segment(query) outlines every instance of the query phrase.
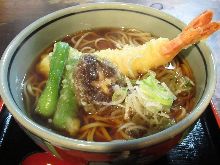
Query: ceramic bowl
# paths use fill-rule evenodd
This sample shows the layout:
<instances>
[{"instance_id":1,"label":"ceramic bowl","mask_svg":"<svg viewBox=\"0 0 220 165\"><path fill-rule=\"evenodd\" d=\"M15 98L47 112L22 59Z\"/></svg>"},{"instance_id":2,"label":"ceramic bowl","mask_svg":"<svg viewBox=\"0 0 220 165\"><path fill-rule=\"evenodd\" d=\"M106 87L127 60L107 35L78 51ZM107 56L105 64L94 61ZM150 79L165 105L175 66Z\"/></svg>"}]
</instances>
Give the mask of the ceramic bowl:
<instances>
[{"instance_id":1,"label":"ceramic bowl","mask_svg":"<svg viewBox=\"0 0 220 165\"><path fill-rule=\"evenodd\" d=\"M181 30L185 25L183 22L161 11L151 8L132 4L116 3L98 3L71 7L57 11L39 19L20 32L9 45L2 56L0 64L0 93L8 109L22 129L40 146L47 151L51 152L59 158L69 161L76 161L84 163L89 162L121 162L127 164L130 162L145 163L157 158L165 153L177 144L178 144L185 133L197 120L205 110L209 103L215 89L216 75L214 62L212 53L205 43L201 42L183 52L185 58L191 67L195 76L196 86L196 104L191 114L178 123L158 133L145 137L133 140L123 141L101 142L90 142L78 140L62 136L43 126L37 123L27 116L22 97L22 89L23 81L28 70L31 66L37 55L54 41L75 32L87 29L103 27L118 27L133 28L148 32L160 37L174 38Z\"/></svg>"}]
</instances>

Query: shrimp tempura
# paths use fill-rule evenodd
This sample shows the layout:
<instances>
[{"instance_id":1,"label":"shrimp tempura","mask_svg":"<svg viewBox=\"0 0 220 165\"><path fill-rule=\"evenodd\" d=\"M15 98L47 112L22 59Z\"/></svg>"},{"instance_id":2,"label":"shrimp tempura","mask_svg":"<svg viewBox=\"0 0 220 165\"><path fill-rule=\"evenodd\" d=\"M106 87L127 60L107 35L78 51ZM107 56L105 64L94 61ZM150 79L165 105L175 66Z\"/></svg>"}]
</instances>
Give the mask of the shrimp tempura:
<instances>
[{"instance_id":1,"label":"shrimp tempura","mask_svg":"<svg viewBox=\"0 0 220 165\"><path fill-rule=\"evenodd\" d=\"M125 45L121 50L117 49L108 49L95 52L94 54L101 58L103 58L111 62L126 76L132 78L136 78L140 74L145 74L149 70L168 63L183 49L197 42L210 36L211 34L220 29L220 22L212 22L213 12L208 10L207 10L191 21L191 23L183 29L183 31L175 38L171 40L164 38L153 39L140 46L135 46ZM39 72L46 76L48 75L49 67L49 59L47 55L37 66Z\"/></svg>"},{"instance_id":2,"label":"shrimp tempura","mask_svg":"<svg viewBox=\"0 0 220 165\"><path fill-rule=\"evenodd\" d=\"M177 37L171 40L164 38L153 39L143 45L137 46L126 46L121 50L113 50L109 49L100 51L94 53L99 57L107 59L116 65L123 74L131 78L136 78L140 74L144 74L150 69L155 68L159 66L164 65L171 61L181 50L197 42L210 36L211 34L220 29L220 22L212 22L213 12L208 10L197 17L187 26L183 30Z\"/></svg>"}]
</instances>

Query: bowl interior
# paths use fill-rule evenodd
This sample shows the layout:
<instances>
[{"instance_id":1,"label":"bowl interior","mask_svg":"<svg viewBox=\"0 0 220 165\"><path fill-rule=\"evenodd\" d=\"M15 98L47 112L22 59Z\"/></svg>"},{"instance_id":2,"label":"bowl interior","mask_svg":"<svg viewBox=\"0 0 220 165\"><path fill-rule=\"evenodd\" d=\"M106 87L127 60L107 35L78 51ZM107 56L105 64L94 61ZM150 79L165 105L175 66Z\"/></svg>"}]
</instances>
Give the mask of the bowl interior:
<instances>
[{"instance_id":1,"label":"bowl interior","mask_svg":"<svg viewBox=\"0 0 220 165\"><path fill-rule=\"evenodd\" d=\"M59 39L69 34L79 31L93 28L108 27L118 27L133 28L151 33L156 36L171 38L173 38L182 31L181 30L185 25L180 21L162 12L149 8L133 5L117 4L111 4L107 5L103 4L97 5L90 5L82 7L74 7L65 9L54 13L40 19L29 26L14 39L6 51L2 61L4 61L4 69L6 73L4 73L4 85L7 89L7 96L4 97L12 96L8 102L8 104L14 104L12 111L20 111L25 117L26 113L23 101L23 97L21 97L22 91L23 81L28 70L39 53L43 51L47 47L54 41ZM200 105L213 89L213 84L212 80L215 80L214 76L213 60L210 52L204 43L200 43L195 46L191 47L183 52L184 56L188 61L194 73L196 81L196 85L197 95L196 93L197 106L202 106ZM17 112L12 112L16 115Z\"/></svg>"}]
</instances>

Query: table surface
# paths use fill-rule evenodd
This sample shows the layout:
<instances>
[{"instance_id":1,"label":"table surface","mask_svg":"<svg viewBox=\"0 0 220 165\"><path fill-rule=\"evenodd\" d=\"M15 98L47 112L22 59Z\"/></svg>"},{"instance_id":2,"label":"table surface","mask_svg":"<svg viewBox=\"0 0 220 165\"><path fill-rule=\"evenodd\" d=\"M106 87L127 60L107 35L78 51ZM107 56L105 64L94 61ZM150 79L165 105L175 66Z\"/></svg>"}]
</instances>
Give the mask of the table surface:
<instances>
[{"instance_id":1,"label":"table surface","mask_svg":"<svg viewBox=\"0 0 220 165\"><path fill-rule=\"evenodd\" d=\"M215 14L214 19L216 20L220 20L220 9L219 11L220 4L220 0L159 0L155 1L151 0L129 0L119 1L111 0L113 1L105 0L44 0L0 0L0 56L2 55L5 49L12 39L24 28L37 19L54 11L67 7L80 4L100 2L117 2L134 3L153 7L163 11L172 15L180 19L184 22L187 23L200 13L207 9L213 10ZM211 49L215 58L217 66L217 84L215 94L214 92L213 100L220 115L220 60L219 56L220 44L220 32L217 32L208 39L207 42Z\"/></svg>"}]
</instances>

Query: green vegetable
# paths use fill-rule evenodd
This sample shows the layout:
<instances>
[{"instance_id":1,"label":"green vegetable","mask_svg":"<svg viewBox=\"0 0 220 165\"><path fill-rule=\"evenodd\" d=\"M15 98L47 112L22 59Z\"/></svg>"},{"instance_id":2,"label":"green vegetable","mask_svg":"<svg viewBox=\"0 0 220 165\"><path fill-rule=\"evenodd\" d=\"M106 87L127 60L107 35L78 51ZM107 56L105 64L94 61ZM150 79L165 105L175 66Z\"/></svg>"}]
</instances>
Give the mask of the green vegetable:
<instances>
[{"instance_id":1,"label":"green vegetable","mask_svg":"<svg viewBox=\"0 0 220 165\"><path fill-rule=\"evenodd\" d=\"M112 100L113 102L116 101L122 100L123 101L126 97L128 89L124 87L119 87L119 89L115 90L115 91L112 96Z\"/></svg>"},{"instance_id":2,"label":"green vegetable","mask_svg":"<svg viewBox=\"0 0 220 165\"><path fill-rule=\"evenodd\" d=\"M141 91L149 98L153 101L156 102L160 103L162 105L167 107L171 107L171 106L173 102L176 97L175 96L169 89L166 85L165 83L161 83L154 77L156 76L151 74L146 78L138 82L140 86Z\"/></svg>"},{"instance_id":3,"label":"green vegetable","mask_svg":"<svg viewBox=\"0 0 220 165\"><path fill-rule=\"evenodd\" d=\"M46 84L46 86L41 95L38 101L36 109L35 108L36 113L42 116L47 118L51 117L54 113L55 112L58 98L60 83L63 73L65 67L69 52L70 47L67 43L59 42L55 44L54 52L51 58L50 64L50 68L48 80Z\"/></svg>"},{"instance_id":4,"label":"green vegetable","mask_svg":"<svg viewBox=\"0 0 220 165\"><path fill-rule=\"evenodd\" d=\"M55 127L61 130L63 130L67 132L71 135L75 135L78 131L80 126L80 122L77 116L78 112L77 102L75 94L74 83L73 76L75 68L79 60L81 53L74 49L70 49L70 53L64 73L62 84L62 87L57 105L56 111L53 118L53 123Z\"/></svg>"}]
</instances>

